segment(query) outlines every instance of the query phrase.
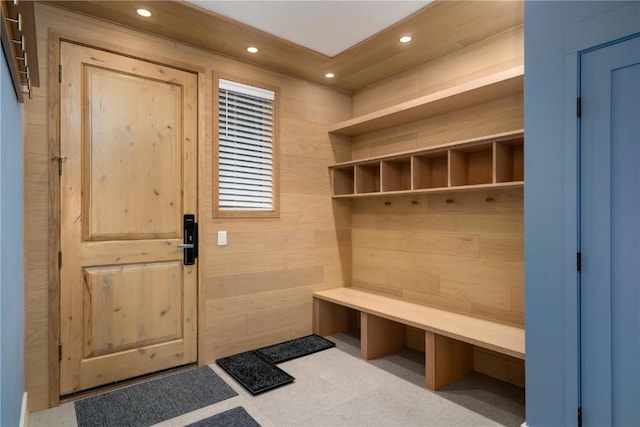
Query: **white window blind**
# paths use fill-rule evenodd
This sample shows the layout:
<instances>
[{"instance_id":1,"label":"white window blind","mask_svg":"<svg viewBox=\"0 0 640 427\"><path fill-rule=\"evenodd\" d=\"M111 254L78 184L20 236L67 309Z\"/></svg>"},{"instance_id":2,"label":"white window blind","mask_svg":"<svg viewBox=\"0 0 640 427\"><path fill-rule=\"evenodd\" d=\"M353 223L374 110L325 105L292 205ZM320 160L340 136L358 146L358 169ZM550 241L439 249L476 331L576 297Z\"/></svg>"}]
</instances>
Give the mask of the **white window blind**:
<instances>
[{"instance_id":1,"label":"white window blind","mask_svg":"<svg viewBox=\"0 0 640 427\"><path fill-rule=\"evenodd\" d=\"M273 194L273 106L275 92L227 80L219 79L219 211L274 211Z\"/></svg>"}]
</instances>

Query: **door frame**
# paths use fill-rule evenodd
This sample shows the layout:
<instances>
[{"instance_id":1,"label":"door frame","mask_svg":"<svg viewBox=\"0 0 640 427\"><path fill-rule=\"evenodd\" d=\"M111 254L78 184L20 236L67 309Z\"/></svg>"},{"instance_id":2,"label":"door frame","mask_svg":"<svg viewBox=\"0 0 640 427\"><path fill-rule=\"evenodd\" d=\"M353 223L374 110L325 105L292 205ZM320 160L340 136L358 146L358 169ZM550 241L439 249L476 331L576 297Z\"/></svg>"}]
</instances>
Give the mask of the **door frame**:
<instances>
[{"instance_id":1,"label":"door frame","mask_svg":"<svg viewBox=\"0 0 640 427\"><path fill-rule=\"evenodd\" d=\"M562 141L563 149L563 176L562 191L566 195L562 210L563 214L564 278L564 322L563 329L565 340L564 371L565 397L564 404L566 425L574 425L577 420L577 409L580 405L580 316L579 273L576 268L576 255L580 249L580 150L580 120L576 113L576 101L580 94L580 54L633 37L640 29L637 22L635 13L637 5L631 4L603 15L592 18L569 27L565 32L563 43L564 60L564 136Z\"/></svg>"},{"instance_id":2,"label":"door frame","mask_svg":"<svg viewBox=\"0 0 640 427\"><path fill-rule=\"evenodd\" d=\"M587 329L583 329L584 316L582 299L583 293L582 282L583 278L580 272L578 279L578 335L578 401L581 408L583 407L583 396L588 389L583 386L583 379L589 370L582 367L583 361L583 338L591 335ZM588 232L583 233L582 218L584 212L588 212L593 203L591 203L586 207L582 205L583 195L589 192L582 192L583 177L582 172L583 151L582 141L583 143L582 132L585 122L579 120L578 139L578 242L579 248L582 248L583 235L589 235ZM583 96L582 89L583 55L593 53L605 49L609 49L619 44L634 41L640 41L640 32L633 34L592 47L579 52L578 64L579 80L579 96ZM612 282L608 291L612 303L614 296L614 283ZM601 64L606 65L611 72L610 62L601 62ZM609 219L609 223L613 224L613 213ZM612 162L614 157L613 151L610 152ZM611 405L611 416L613 413L613 405ZM609 191L614 187L612 182ZM610 378L613 379L613 373L611 372ZM606 205L611 208L611 203ZM614 333L610 331L612 338ZM607 369L611 368L611 366L604 368ZM611 164L609 168L614 168ZM591 401L593 401L593 396L591 396ZM585 412L583 408L582 415ZM610 353L610 349L606 351ZM613 176L611 180L613 183Z\"/></svg>"},{"instance_id":3,"label":"door frame","mask_svg":"<svg viewBox=\"0 0 640 427\"><path fill-rule=\"evenodd\" d=\"M113 53L190 72L197 75L197 121L198 125L197 136L197 218L204 218L204 209L201 201L205 180L205 142L206 138L205 101L207 88L206 71L204 67L173 60L168 58L87 37L81 31L49 32L48 56L49 74L47 113L48 119L49 184L48 259L48 362L49 407L60 405L60 376L59 353L60 327L60 272L58 255L60 251L60 217L61 203L59 165L60 147L60 86L57 82L60 64L60 50L61 42L67 42ZM203 266L206 261L206 251L199 252L197 284L197 308L198 314L197 335L197 363L200 367L203 360L202 337L205 323L203 289ZM205 221L200 221L200 234L204 235Z\"/></svg>"}]
</instances>

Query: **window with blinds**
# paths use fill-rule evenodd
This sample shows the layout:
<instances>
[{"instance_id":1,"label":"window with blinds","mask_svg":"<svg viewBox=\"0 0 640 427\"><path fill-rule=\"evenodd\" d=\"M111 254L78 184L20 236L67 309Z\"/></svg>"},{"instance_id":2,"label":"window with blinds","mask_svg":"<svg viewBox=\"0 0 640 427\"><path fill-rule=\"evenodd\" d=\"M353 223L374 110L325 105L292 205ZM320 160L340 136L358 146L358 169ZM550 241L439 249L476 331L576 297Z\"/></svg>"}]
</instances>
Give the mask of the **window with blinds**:
<instances>
[{"instance_id":1,"label":"window with blinds","mask_svg":"<svg viewBox=\"0 0 640 427\"><path fill-rule=\"evenodd\" d=\"M218 212L275 212L274 148L274 110L275 92L261 88L223 79L219 79L218 178Z\"/></svg>"}]
</instances>

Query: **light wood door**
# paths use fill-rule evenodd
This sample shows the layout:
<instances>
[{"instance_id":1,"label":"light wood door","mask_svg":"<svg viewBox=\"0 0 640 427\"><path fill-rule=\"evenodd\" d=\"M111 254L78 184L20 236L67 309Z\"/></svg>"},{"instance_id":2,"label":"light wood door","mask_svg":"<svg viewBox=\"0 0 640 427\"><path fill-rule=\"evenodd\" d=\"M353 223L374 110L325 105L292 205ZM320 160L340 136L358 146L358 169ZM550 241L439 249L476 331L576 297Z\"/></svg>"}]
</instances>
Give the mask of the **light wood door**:
<instances>
[{"instance_id":1,"label":"light wood door","mask_svg":"<svg viewBox=\"0 0 640 427\"><path fill-rule=\"evenodd\" d=\"M167 67L69 43L61 43L60 122L61 156L65 157L61 179L61 201L60 340L61 346L60 391L62 395L197 361L197 265L183 266L183 251L176 247L183 241L183 214L197 214L197 75Z\"/></svg>"}]
</instances>

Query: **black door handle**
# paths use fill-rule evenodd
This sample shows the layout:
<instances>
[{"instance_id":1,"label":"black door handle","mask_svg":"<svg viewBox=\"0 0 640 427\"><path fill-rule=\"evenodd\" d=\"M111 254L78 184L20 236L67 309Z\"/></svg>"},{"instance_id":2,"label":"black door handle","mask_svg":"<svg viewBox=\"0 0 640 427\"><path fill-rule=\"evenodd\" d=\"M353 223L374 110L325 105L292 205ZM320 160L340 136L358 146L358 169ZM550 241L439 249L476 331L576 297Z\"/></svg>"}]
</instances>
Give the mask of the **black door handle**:
<instances>
[{"instance_id":1,"label":"black door handle","mask_svg":"<svg viewBox=\"0 0 640 427\"><path fill-rule=\"evenodd\" d=\"M185 214L183 223L184 225L184 229L183 244L176 245L179 249L183 249L184 255L184 265L191 265L195 264L195 260L198 256L198 225L195 221L195 215L191 214Z\"/></svg>"}]
</instances>

